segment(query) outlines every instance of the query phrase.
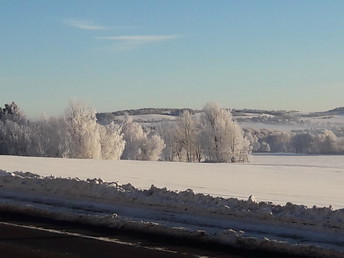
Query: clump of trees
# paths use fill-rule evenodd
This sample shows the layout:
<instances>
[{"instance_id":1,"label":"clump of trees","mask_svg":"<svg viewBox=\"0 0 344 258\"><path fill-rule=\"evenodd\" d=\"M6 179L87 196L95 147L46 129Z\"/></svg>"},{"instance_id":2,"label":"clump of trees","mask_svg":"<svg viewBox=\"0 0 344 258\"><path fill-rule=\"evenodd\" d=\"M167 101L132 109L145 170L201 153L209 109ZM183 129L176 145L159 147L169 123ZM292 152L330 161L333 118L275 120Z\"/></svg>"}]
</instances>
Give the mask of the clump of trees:
<instances>
[{"instance_id":1,"label":"clump of trees","mask_svg":"<svg viewBox=\"0 0 344 258\"><path fill-rule=\"evenodd\" d=\"M163 154L165 159L171 161L204 162L243 162L247 161L251 150L249 141L245 138L242 130L239 126L233 119L231 113L227 110L220 108L216 103L207 103L200 114L192 116L187 110L177 119L177 122L170 122L163 124L159 129L160 134L165 141L166 147Z\"/></svg>"},{"instance_id":2,"label":"clump of trees","mask_svg":"<svg viewBox=\"0 0 344 258\"><path fill-rule=\"evenodd\" d=\"M121 159L182 161L191 162L243 162L248 160L248 156L251 150L250 143L245 137L243 132L239 126L233 119L229 111L221 108L217 104L211 103L206 104L202 113L191 115L188 110L184 111L175 124L165 123L158 128L147 128L135 122L128 116L120 123L112 123L105 125L97 123L96 113L94 109L84 104L78 103L71 103L62 116L46 118L31 122L26 119L17 105L13 102L0 110L0 154L75 158L90 159Z\"/></svg>"},{"instance_id":3,"label":"clump of trees","mask_svg":"<svg viewBox=\"0 0 344 258\"><path fill-rule=\"evenodd\" d=\"M344 154L344 137L339 137L331 130L323 130L305 131L291 132L273 131L266 129L254 130L256 129L245 129L245 135L251 143L253 152L261 152L284 153L314 154Z\"/></svg>"},{"instance_id":4,"label":"clump of trees","mask_svg":"<svg viewBox=\"0 0 344 258\"><path fill-rule=\"evenodd\" d=\"M86 105L78 103L71 103L62 116L49 118L43 118L37 121L31 122L26 119L17 107L15 113L5 112L6 116L1 116L0 123L0 154L30 156L61 157L91 159L119 159L124 149L125 143L122 131L119 125L110 124L105 126L98 124L96 119L95 112L92 108Z\"/></svg>"},{"instance_id":5,"label":"clump of trees","mask_svg":"<svg viewBox=\"0 0 344 258\"><path fill-rule=\"evenodd\" d=\"M204 108L201 117L201 144L206 160L213 162L243 162L247 160L250 149L250 143L246 140L240 127L233 119L232 115L228 110L222 109L216 104L212 103L208 103Z\"/></svg>"},{"instance_id":6,"label":"clump of trees","mask_svg":"<svg viewBox=\"0 0 344 258\"><path fill-rule=\"evenodd\" d=\"M122 155L122 159L133 160L158 160L165 145L163 139L158 135L153 134L152 130L146 131L139 123L133 122L131 117L126 116L122 126L122 130L126 144Z\"/></svg>"}]
</instances>

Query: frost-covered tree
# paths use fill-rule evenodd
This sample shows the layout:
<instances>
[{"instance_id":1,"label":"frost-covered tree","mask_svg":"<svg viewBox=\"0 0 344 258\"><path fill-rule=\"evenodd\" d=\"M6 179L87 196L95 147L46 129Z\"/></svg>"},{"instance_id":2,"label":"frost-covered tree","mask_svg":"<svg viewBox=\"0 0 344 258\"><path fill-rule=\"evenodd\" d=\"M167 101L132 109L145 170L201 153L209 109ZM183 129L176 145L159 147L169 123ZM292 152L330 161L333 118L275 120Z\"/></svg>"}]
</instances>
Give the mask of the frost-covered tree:
<instances>
[{"instance_id":1,"label":"frost-covered tree","mask_svg":"<svg viewBox=\"0 0 344 258\"><path fill-rule=\"evenodd\" d=\"M145 139L145 134L142 127L137 123L132 121L132 117L126 116L122 126L122 130L124 137L126 143L124 151L121 158L124 159L130 160L134 160L138 159L138 158L141 153L141 148L139 148L143 145L144 137Z\"/></svg>"},{"instance_id":2,"label":"frost-covered tree","mask_svg":"<svg viewBox=\"0 0 344 258\"><path fill-rule=\"evenodd\" d=\"M337 144L338 140L336 136L332 131L328 130L324 130L324 131L316 135L314 141L314 145L315 147L313 151L314 153L323 154L335 154L339 152L339 148Z\"/></svg>"},{"instance_id":3,"label":"frost-covered tree","mask_svg":"<svg viewBox=\"0 0 344 258\"><path fill-rule=\"evenodd\" d=\"M266 143L268 143L271 149L271 152L280 153L292 152L293 150L292 141L292 137L290 133L289 132L279 131L274 131L270 133L263 139Z\"/></svg>"},{"instance_id":4,"label":"frost-covered tree","mask_svg":"<svg viewBox=\"0 0 344 258\"><path fill-rule=\"evenodd\" d=\"M29 142L29 137L30 133L29 128L26 124L11 120L1 121L0 119L0 154L5 155L13 155L26 156L28 155L27 151L27 147Z\"/></svg>"},{"instance_id":5,"label":"frost-covered tree","mask_svg":"<svg viewBox=\"0 0 344 258\"><path fill-rule=\"evenodd\" d=\"M164 142L160 136L156 135L151 135L150 132L146 132L141 125L133 121L131 117L127 116L123 123L122 130L126 144L124 151L122 155L122 159L135 160L158 160L164 147Z\"/></svg>"},{"instance_id":6,"label":"frost-covered tree","mask_svg":"<svg viewBox=\"0 0 344 258\"><path fill-rule=\"evenodd\" d=\"M123 135L121 126L118 125L113 122L105 126L99 125L99 129L101 141L100 140L101 148L101 153L102 159L106 159L117 160L122 156L125 146L125 141Z\"/></svg>"},{"instance_id":7,"label":"frost-covered tree","mask_svg":"<svg viewBox=\"0 0 344 258\"><path fill-rule=\"evenodd\" d=\"M63 117L52 117L50 118L46 117L42 117L40 120L30 123L30 142L28 148L28 155L33 156L56 157L68 157L69 149L69 139L67 138L66 125Z\"/></svg>"},{"instance_id":8,"label":"frost-covered tree","mask_svg":"<svg viewBox=\"0 0 344 258\"><path fill-rule=\"evenodd\" d=\"M91 107L84 104L71 102L64 115L64 120L65 122L67 139L69 140L69 144L68 157L77 158L93 159L97 159L101 158L101 148L99 127L97 123L95 110Z\"/></svg>"},{"instance_id":9,"label":"frost-covered tree","mask_svg":"<svg viewBox=\"0 0 344 258\"><path fill-rule=\"evenodd\" d=\"M18 106L14 101L10 104L5 104L5 108L0 108L0 154L9 155L27 155L27 146L28 146L30 130L29 129L28 124Z\"/></svg>"},{"instance_id":10,"label":"frost-covered tree","mask_svg":"<svg viewBox=\"0 0 344 258\"><path fill-rule=\"evenodd\" d=\"M298 153L312 153L312 152L314 148L314 137L312 134L308 133L297 133L299 134L295 134L292 138L292 143L295 149L295 152Z\"/></svg>"},{"instance_id":11,"label":"frost-covered tree","mask_svg":"<svg viewBox=\"0 0 344 258\"><path fill-rule=\"evenodd\" d=\"M245 129L244 132L244 136L250 143L251 148L251 152L252 152L256 151L260 149L261 145L259 142L259 140L258 136L254 133L253 129Z\"/></svg>"},{"instance_id":12,"label":"frost-covered tree","mask_svg":"<svg viewBox=\"0 0 344 258\"><path fill-rule=\"evenodd\" d=\"M201 152L201 148L198 139L198 133L199 128L197 128L197 122L192 117L189 111L184 111L181 116L177 120L177 125L176 129L177 139L177 143L180 145L179 148L181 150L185 153L185 160L189 162L196 162L196 161L200 162L202 158Z\"/></svg>"},{"instance_id":13,"label":"frost-covered tree","mask_svg":"<svg viewBox=\"0 0 344 258\"><path fill-rule=\"evenodd\" d=\"M163 140L165 144L165 147L162 152L161 155L162 160L169 161L182 161L182 149L179 143L178 142L178 137L176 129L176 124L175 122L167 121L169 122L164 122L159 125L157 129L158 133Z\"/></svg>"},{"instance_id":14,"label":"frost-covered tree","mask_svg":"<svg viewBox=\"0 0 344 258\"><path fill-rule=\"evenodd\" d=\"M9 120L19 122L23 122L24 117L18 105L14 102L13 102L9 104L5 104L5 106L4 108L0 108L0 120L5 121L5 120Z\"/></svg>"},{"instance_id":15,"label":"frost-covered tree","mask_svg":"<svg viewBox=\"0 0 344 258\"><path fill-rule=\"evenodd\" d=\"M210 162L242 162L247 160L250 147L249 141L244 138L243 133L240 127L233 119L231 114L228 110L222 109L215 103L207 103L204 108L201 117L201 133L200 135L201 143L206 160Z\"/></svg>"},{"instance_id":16,"label":"frost-covered tree","mask_svg":"<svg viewBox=\"0 0 344 258\"><path fill-rule=\"evenodd\" d=\"M161 155L162 151L165 146L164 142L160 136L156 135L147 135L147 139L143 146L141 148L141 153L139 157L140 160L148 160L155 161L159 159Z\"/></svg>"},{"instance_id":17,"label":"frost-covered tree","mask_svg":"<svg viewBox=\"0 0 344 258\"><path fill-rule=\"evenodd\" d=\"M121 133L121 127L113 123L105 126L96 123L95 115L95 111L90 107L80 103L71 103L68 109L63 117L56 117L48 118L44 117L37 121L30 123L29 139L29 143L27 147L28 155L33 156L63 157L96 159L100 158L105 159L120 159L124 148L125 142Z\"/></svg>"}]
</instances>

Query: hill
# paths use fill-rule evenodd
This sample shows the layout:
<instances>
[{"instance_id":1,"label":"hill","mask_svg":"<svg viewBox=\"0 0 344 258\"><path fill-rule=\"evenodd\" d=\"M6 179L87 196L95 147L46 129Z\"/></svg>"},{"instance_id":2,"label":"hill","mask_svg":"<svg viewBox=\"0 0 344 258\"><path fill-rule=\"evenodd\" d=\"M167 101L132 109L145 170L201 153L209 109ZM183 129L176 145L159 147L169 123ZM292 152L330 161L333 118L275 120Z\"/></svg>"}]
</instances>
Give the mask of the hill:
<instances>
[{"instance_id":1,"label":"hill","mask_svg":"<svg viewBox=\"0 0 344 258\"><path fill-rule=\"evenodd\" d=\"M304 113L298 111L278 110L243 109L229 109L231 112L235 120L244 128L264 128L285 131L299 130L316 129L329 129L335 127L344 127L344 107L338 107L327 111ZM124 110L119 111L96 114L99 124L107 124L113 121L118 122L122 121L125 115L129 115L133 117L134 121L148 125L155 125L164 121L173 121L185 111L188 111L194 115L201 112L200 110L185 108L144 108L140 109Z\"/></svg>"}]
</instances>

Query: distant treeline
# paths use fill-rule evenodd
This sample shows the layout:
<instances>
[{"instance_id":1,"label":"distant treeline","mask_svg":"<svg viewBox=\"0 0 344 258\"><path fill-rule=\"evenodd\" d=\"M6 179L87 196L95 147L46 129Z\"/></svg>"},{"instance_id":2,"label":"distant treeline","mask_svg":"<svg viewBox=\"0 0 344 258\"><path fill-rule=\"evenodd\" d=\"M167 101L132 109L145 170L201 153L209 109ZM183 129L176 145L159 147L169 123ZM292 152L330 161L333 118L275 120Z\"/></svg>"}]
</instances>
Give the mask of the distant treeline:
<instances>
[{"instance_id":1,"label":"distant treeline","mask_svg":"<svg viewBox=\"0 0 344 258\"><path fill-rule=\"evenodd\" d=\"M124 118L120 123L98 123L95 110L90 106L79 103L71 103L62 116L45 118L35 121L28 121L22 113L19 107L14 103L5 105L0 114L0 155L13 155L99 159L163 160L197 162L247 162L250 151L250 143L244 136L242 130L232 117L231 113L215 104L207 103L199 116L194 116L187 110L163 110L170 115L174 112L181 112L174 124L164 124L157 128L147 128L133 121L129 115L123 112ZM147 114L148 108L141 111Z\"/></svg>"},{"instance_id":2,"label":"distant treeline","mask_svg":"<svg viewBox=\"0 0 344 258\"><path fill-rule=\"evenodd\" d=\"M317 130L309 131L289 132L265 129L244 129L246 138L250 141L252 148L252 152L260 152L283 153L315 154L344 154L344 138L336 136L336 134L331 130Z\"/></svg>"},{"instance_id":3,"label":"distant treeline","mask_svg":"<svg viewBox=\"0 0 344 258\"><path fill-rule=\"evenodd\" d=\"M142 109L127 113L114 113L123 117L117 120L108 120L101 122L94 109L87 105L79 103L70 103L63 115L31 121L27 120L16 103L12 102L0 109L0 155L11 155L100 159L157 160L193 162L246 162L251 152L271 152L317 154L344 154L344 128L336 128L339 130L327 130L286 132L264 129L241 129L228 109L224 109L213 103L207 103L201 111L195 111L187 109ZM162 120L152 126L147 126L133 121L131 114L151 114L156 113L176 116L175 120Z\"/></svg>"}]
</instances>

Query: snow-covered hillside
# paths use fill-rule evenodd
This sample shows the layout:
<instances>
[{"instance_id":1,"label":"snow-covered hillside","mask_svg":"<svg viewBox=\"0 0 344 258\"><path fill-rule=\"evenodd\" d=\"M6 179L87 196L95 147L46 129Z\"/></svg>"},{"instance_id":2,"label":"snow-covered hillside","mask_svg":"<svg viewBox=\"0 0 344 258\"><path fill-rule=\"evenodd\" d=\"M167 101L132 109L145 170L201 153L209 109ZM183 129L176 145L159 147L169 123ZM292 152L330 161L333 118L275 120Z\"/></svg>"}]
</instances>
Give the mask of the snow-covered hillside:
<instances>
[{"instance_id":1,"label":"snow-covered hillside","mask_svg":"<svg viewBox=\"0 0 344 258\"><path fill-rule=\"evenodd\" d=\"M215 164L90 160L39 158L0 156L0 210L11 209L32 214L66 220L105 225L118 228L140 230L196 239L200 241L213 241L239 247L275 250L289 253L309 255L313 257L341 257L344 253L344 204L342 200L344 175L344 156L281 156L261 155L254 156L250 164ZM311 207L315 204L322 207ZM303 205L292 204L306 204L309 208Z\"/></svg>"},{"instance_id":2,"label":"snow-covered hillside","mask_svg":"<svg viewBox=\"0 0 344 258\"><path fill-rule=\"evenodd\" d=\"M344 127L344 108L337 108L332 110L321 112L316 112L304 113L296 111L275 111L261 110L235 109L231 110L232 115L242 128L266 129L284 131L313 130L330 129L334 127ZM170 109L140 109L136 110L121 111L110 113L100 113L96 115L100 123L106 124L115 120L119 121L123 119L123 114L128 113L133 119L135 121L148 126L157 126L159 123L169 121L174 121L179 114L181 114L184 109L172 109L168 111ZM196 110L186 109L196 115L202 111Z\"/></svg>"}]
</instances>

